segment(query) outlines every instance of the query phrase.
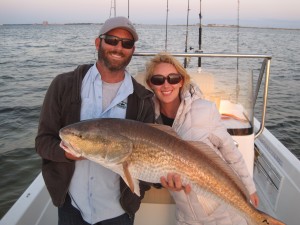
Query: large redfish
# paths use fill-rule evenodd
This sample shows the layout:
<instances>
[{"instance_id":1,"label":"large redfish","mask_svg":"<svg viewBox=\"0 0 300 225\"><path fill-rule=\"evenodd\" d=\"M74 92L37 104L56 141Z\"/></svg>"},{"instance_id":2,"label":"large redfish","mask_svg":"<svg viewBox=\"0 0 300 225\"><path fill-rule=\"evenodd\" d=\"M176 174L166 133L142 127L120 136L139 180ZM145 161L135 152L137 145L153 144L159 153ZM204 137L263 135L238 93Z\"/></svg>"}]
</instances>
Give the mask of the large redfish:
<instances>
[{"instance_id":1,"label":"large redfish","mask_svg":"<svg viewBox=\"0 0 300 225\"><path fill-rule=\"evenodd\" d=\"M60 131L60 136L63 142L75 156L81 156L98 163L105 167L110 169L117 173L122 177L132 190L139 194L139 189L137 184L137 180L141 180L152 183L160 183L160 177L165 176L169 173L176 173L180 174L183 184L190 184L193 191L199 194L206 196L231 207L247 220L248 224L255 225L282 224L283 223L258 210L250 203L248 194L244 186L233 170L207 145L201 142L188 142L181 139L171 132L171 128L161 125L147 124L131 120L105 118L107 119L97 119L84 121L64 127Z\"/></svg>"}]
</instances>

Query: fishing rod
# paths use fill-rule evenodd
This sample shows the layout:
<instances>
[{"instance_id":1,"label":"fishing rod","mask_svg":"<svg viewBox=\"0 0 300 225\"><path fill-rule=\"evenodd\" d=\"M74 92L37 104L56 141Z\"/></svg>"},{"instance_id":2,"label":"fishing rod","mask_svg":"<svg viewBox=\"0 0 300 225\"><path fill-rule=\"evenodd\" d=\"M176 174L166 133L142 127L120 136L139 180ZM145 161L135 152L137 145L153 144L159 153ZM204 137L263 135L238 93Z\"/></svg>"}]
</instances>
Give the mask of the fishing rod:
<instances>
[{"instance_id":1,"label":"fishing rod","mask_svg":"<svg viewBox=\"0 0 300 225\"><path fill-rule=\"evenodd\" d=\"M203 0L200 0L200 5L199 20L200 20L199 27L199 38L198 42L199 46L199 50L198 51L199 53L203 51L201 50L202 48L202 16L201 11L202 13L201 5L201 1ZM198 67L200 71L201 69L201 57L199 57L198 60Z\"/></svg>"},{"instance_id":2,"label":"fishing rod","mask_svg":"<svg viewBox=\"0 0 300 225\"><path fill-rule=\"evenodd\" d=\"M187 15L187 23L186 36L185 47L185 51L187 54L187 49L188 37L188 33L189 19L189 13L190 9L189 4L190 1L188 0L188 4ZM187 58L185 58L184 61L184 68L188 67L187 66Z\"/></svg>"},{"instance_id":3,"label":"fishing rod","mask_svg":"<svg viewBox=\"0 0 300 225\"><path fill-rule=\"evenodd\" d=\"M240 20L240 0L237 0L237 53L239 53L239 34L240 22L239 24ZM237 67L236 84L236 102L238 102L239 94L240 90L239 79L239 58L237 58Z\"/></svg>"}]
</instances>

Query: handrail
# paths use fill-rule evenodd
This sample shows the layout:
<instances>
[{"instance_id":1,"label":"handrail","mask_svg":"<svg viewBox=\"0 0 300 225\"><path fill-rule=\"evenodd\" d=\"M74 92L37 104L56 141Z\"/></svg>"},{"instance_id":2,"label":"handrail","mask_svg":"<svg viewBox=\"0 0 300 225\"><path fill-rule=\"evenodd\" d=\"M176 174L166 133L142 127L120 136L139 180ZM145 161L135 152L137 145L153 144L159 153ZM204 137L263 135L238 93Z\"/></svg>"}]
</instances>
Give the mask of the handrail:
<instances>
[{"instance_id":1,"label":"handrail","mask_svg":"<svg viewBox=\"0 0 300 225\"><path fill-rule=\"evenodd\" d=\"M266 73L265 81L264 92L263 96L262 117L262 121L261 121L259 130L256 132L255 137L256 138L262 133L265 125L265 119L267 103L268 93L269 80L270 74L270 63L271 59L268 59L266 63L266 70L265 75Z\"/></svg>"},{"instance_id":2,"label":"handrail","mask_svg":"<svg viewBox=\"0 0 300 225\"><path fill-rule=\"evenodd\" d=\"M217 58L215 57L224 58L261 58L265 59L261 68L261 70L265 68L265 81L263 97L262 112L262 116L261 120L260 127L256 133L255 134L255 139L262 133L265 125L266 112L268 93L268 89L270 73L270 64L272 57L271 55L250 54L230 53L177 53L173 53L169 52L172 56L177 57L196 57L200 58L202 57L206 57ZM155 52L137 52L132 55L136 56L154 56L159 53ZM262 76L264 73L261 73L259 79L262 79ZM256 99L255 99L254 100L254 104L256 103ZM257 99L257 94L256 92L255 96ZM258 81L260 86L261 81ZM255 90L258 92L259 88Z\"/></svg>"},{"instance_id":3,"label":"handrail","mask_svg":"<svg viewBox=\"0 0 300 225\"><path fill-rule=\"evenodd\" d=\"M179 57L211 57L230 58L263 58L270 59L271 61L272 56L270 55L250 54L246 54L228 53L168 53L172 55L172 56ZM159 53L155 52L136 52L132 55L137 56L153 56Z\"/></svg>"},{"instance_id":4,"label":"handrail","mask_svg":"<svg viewBox=\"0 0 300 225\"><path fill-rule=\"evenodd\" d=\"M261 67L259 75L257 82L257 84L254 94L253 98L254 100L254 104L255 106L258 95L262 80L265 72L267 61L267 59L264 59L264 60Z\"/></svg>"}]
</instances>

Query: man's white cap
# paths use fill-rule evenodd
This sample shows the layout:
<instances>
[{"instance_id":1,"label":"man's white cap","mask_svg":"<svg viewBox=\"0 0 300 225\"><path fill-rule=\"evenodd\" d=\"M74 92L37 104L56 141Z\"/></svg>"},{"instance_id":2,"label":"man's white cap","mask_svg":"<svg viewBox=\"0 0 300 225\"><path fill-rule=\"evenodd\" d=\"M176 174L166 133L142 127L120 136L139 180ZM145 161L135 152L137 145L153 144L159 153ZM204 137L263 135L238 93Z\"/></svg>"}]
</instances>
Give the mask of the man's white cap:
<instances>
[{"instance_id":1,"label":"man's white cap","mask_svg":"<svg viewBox=\"0 0 300 225\"><path fill-rule=\"evenodd\" d=\"M131 33L134 39L134 41L137 41L138 39L138 35L133 25L129 19L125 17L114 17L106 20L105 22L102 26L100 30L100 35L105 34L111 30L118 28L124 29Z\"/></svg>"}]
</instances>

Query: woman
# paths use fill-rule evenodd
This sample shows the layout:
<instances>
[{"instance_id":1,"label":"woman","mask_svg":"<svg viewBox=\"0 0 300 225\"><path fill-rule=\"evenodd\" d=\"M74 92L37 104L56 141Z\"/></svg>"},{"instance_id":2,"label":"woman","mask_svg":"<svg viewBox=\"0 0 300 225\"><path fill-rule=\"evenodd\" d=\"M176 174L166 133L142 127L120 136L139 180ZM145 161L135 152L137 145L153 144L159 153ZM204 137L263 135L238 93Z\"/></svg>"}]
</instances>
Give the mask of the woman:
<instances>
[{"instance_id":1,"label":"woman","mask_svg":"<svg viewBox=\"0 0 300 225\"><path fill-rule=\"evenodd\" d=\"M156 56L147 64L146 75L146 82L155 94L154 100L155 104L156 122L171 126L184 140L197 141L201 141L206 143L220 155L236 172L239 176L249 192L252 204L257 208L259 200L253 180L248 171L245 163L241 154L234 144L233 140L225 128L222 124L220 115L214 103L204 100L201 92L195 84L191 83L190 78L186 71L176 59L167 53L161 53ZM244 218L241 217L224 205L216 202L203 196L196 195L188 185L185 189L181 183L179 175L175 174L168 174L167 179L161 178L162 185L170 190L175 190L170 192L176 203L176 212L177 224L230 225L238 225L247 224Z\"/></svg>"}]
</instances>

